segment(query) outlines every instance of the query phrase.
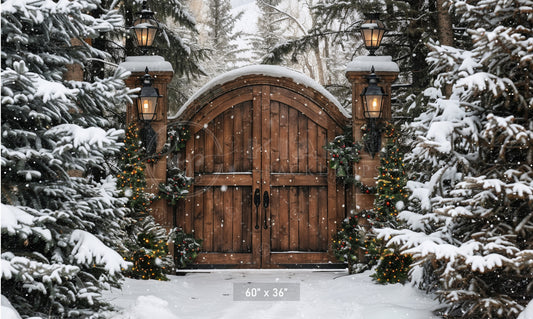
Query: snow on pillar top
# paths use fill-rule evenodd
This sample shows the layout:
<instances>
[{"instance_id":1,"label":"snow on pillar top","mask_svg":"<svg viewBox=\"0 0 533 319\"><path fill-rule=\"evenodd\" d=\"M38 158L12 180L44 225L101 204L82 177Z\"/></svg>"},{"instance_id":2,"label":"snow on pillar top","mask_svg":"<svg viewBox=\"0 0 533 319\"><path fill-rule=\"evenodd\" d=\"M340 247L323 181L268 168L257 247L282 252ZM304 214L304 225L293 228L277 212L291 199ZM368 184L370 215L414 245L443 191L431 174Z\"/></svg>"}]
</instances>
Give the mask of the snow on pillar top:
<instances>
[{"instance_id":1,"label":"snow on pillar top","mask_svg":"<svg viewBox=\"0 0 533 319\"><path fill-rule=\"evenodd\" d=\"M147 67L150 72L173 72L172 64L160 56L130 56L125 58L125 62L123 62L118 66L124 69L131 72L144 72Z\"/></svg>"},{"instance_id":2,"label":"snow on pillar top","mask_svg":"<svg viewBox=\"0 0 533 319\"><path fill-rule=\"evenodd\" d=\"M392 61L392 56L358 56L351 62L347 65L346 72L366 72L370 73L373 65L376 72L394 72L399 73L399 68L397 64Z\"/></svg>"}]
</instances>

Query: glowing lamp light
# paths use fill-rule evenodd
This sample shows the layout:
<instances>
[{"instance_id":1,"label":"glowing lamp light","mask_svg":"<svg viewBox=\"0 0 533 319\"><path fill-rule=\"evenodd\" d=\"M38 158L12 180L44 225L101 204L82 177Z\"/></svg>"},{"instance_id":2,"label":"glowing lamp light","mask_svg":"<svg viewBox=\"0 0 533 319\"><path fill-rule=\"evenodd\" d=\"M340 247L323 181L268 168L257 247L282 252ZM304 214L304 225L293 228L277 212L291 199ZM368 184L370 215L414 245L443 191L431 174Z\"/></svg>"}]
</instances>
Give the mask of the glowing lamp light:
<instances>
[{"instance_id":1,"label":"glowing lamp light","mask_svg":"<svg viewBox=\"0 0 533 319\"><path fill-rule=\"evenodd\" d=\"M134 30L135 34L135 38L137 42L138 47L142 50L146 50L152 47L153 43L155 39L156 35L160 28L159 24L154 17L154 12L147 8L146 1L143 1L142 8L140 14L140 18L134 21L132 29Z\"/></svg>"},{"instance_id":2,"label":"glowing lamp light","mask_svg":"<svg viewBox=\"0 0 533 319\"><path fill-rule=\"evenodd\" d=\"M144 121L152 121L156 119L157 115L157 106L158 98L162 97L159 93L158 89L152 86L153 79L151 77L148 72L148 68L145 69L145 74L142 78L142 84L141 91L138 98L138 116L139 120Z\"/></svg>"},{"instance_id":3,"label":"glowing lamp light","mask_svg":"<svg viewBox=\"0 0 533 319\"><path fill-rule=\"evenodd\" d=\"M383 97L387 95L382 88L376 84L379 83L379 77L375 74L375 70L373 65L371 69L371 74L367 77L369 85L365 87L361 95L363 102L363 106L364 114L365 118L370 119L378 119L382 117L383 105Z\"/></svg>"},{"instance_id":4,"label":"glowing lamp light","mask_svg":"<svg viewBox=\"0 0 533 319\"><path fill-rule=\"evenodd\" d=\"M364 88L361 94L363 105L363 110L364 116L367 120L368 137L365 141L365 148L372 157L372 159L381 147L381 130L377 122L383 116L383 105L384 97L387 96L382 87L378 86L379 79L375 72L374 66L371 67L371 74L367 78L368 82L368 86Z\"/></svg>"},{"instance_id":5,"label":"glowing lamp light","mask_svg":"<svg viewBox=\"0 0 533 319\"><path fill-rule=\"evenodd\" d=\"M369 14L369 18L362 23L360 27L361 36L362 36L365 46L369 51L371 56L375 55L375 51L380 47L383 37L386 31L384 24L378 19L379 14L375 13Z\"/></svg>"}]
</instances>

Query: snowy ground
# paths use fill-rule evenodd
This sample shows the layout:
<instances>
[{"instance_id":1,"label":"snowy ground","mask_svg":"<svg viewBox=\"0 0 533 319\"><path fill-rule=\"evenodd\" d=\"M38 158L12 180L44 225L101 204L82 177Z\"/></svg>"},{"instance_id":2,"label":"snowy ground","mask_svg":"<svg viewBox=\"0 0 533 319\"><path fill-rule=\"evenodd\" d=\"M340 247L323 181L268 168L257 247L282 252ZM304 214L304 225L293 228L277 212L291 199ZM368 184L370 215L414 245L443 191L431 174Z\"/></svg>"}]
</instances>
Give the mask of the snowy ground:
<instances>
[{"instance_id":1,"label":"snowy ground","mask_svg":"<svg viewBox=\"0 0 533 319\"><path fill-rule=\"evenodd\" d=\"M276 270L242 270L221 271L189 273L185 276L170 276L170 281L164 282L135 280L127 279L122 290L115 290L104 296L123 311L107 315L114 319L164 319L187 318L203 319L210 318L339 318L370 319L426 319L439 318L432 315L433 310L439 308L439 304L432 297L408 285L376 285L369 276L369 272L356 275L349 275L342 271ZM275 284L300 283L300 301L233 301L234 283L250 283L250 287L264 287L265 283Z\"/></svg>"}]
</instances>

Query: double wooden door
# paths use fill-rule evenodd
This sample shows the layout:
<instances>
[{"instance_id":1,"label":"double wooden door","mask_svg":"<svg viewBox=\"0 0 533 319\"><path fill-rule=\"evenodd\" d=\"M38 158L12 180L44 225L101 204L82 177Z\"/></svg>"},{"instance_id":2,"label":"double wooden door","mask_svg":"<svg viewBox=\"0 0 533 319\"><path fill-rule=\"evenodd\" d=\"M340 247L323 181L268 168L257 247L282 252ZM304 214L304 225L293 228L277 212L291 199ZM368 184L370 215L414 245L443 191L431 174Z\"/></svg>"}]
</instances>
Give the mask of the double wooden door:
<instances>
[{"instance_id":1,"label":"double wooden door","mask_svg":"<svg viewBox=\"0 0 533 319\"><path fill-rule=\"evenodd\" d=\"M188 143L186 152L187 174L194 177L194 184L183 208L178 214L178 223L203 241L202 252L196 260L197 264L222 265L252 268L268 268L299 264L320 264L334 261L327 252L332 232L336 230L336 224L345 216L343 187L335 183L335 175L328 169L327 156L324 145L340 131L337 125L312 101L294 92L280 87L265 85L259 85L241 88L215 99L194 116L190 123L192 137Z\"/></svg>"}]
</instances>

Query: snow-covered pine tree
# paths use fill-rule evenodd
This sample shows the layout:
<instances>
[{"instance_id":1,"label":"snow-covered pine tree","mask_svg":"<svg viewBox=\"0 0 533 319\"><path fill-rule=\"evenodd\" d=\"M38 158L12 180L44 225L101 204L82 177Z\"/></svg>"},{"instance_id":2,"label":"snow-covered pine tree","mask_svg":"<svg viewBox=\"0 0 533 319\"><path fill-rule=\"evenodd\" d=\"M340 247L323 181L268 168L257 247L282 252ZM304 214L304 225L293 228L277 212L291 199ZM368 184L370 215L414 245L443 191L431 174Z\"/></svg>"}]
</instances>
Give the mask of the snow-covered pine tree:
<instances>
[{"instance_id":1,"label":"snow-covered pine tree","mask_svg":"<svg viewBox=\"0 0 533 319\"><path fill-rule=\"evenodd\" d=\"M436 86L425 91L428 109L410 125L418 137L406 158L411 165L413 181L407 182L412 191L410 206L398 216L410 227L405 230L381 230L381 238L390 238L389 244L399 246L406 253L412 253L416 264L410 273L415 282L425 282L426 287L435 289L440 299L447 304L446 315L452 318L516 318L533 296L533 149L533 97L531 88L533 72L532 12L524 9L525 1L489 1L475 2L455 1L452 9L461 14L462 22L472 40L471 46L464 48L434 45L428 59L432 66ZM450 98L443 97L445 85L450 83L453 89Z\"/></svg>"},{"instance_id":2,"label":"snow-covered pine tree","mask_svg":"<svg viewBox=\"0 0 533 319\"><path fill-rule=\"evenodd\" d=\"M46 1L42 0L29 1L3 0L1 20L2 47L1 58L2 101L1 116L2 134L1 157L2 179L2 255L2 293L23 316L38 316L60 318L87 318L106 304L100 298L101 289L119 285L122 269L129 266L115 250L121 245L123 208L125 199L118 196L113 178L109 177L99 180L89 175L88 168L94 165L106 168L105 158L119 152L121 131L113 129L106 117L107 111L117 111L128 100L129 91L121 80L127 75L118 71L110 77L98 79L93 83L73 80L63 80L68 65L77 64L84 66L91 58L106 58L106 54L91 47L84 41L121 25L122 18L115 12L102 9L103 15L93 16L86 14L100 7L99 0Z\"/></svg>"},{"instance_id":3,"label":"snow-covered pine tree","mask_svg":"<svg viewBox=\"0 0 533 319\"><path fill-rule=\"evenodd\" d=\"M229 0L208 0L208 13L206 19L206 24L208 32L208 49L211 50L209 61L208 60L206 70L210 78L235 68L238 62L241 62L238 57L239 50L236 41L243 34L234 32L234 26L236 21L241 18L244 12L240 12L236 17L231 14L231 4Z\"/></svg>"},{"instance_id":4,"label":"snow-covered pine tree","mask_svg":"<svg viewBox=\"0 0 533 319\"><path fill-rule=\"evenodd\" d=\"M251 42L253 50L253 60L258 61L262 60L266 54L268 54L280 41L280 27L279 23L271 23L280 19L280 14L273 7L277 6L280 2L280 0L256 0L256 3L260 10L260 15L257 22L258 35L251 35Z\"/></svg>"}]
</instances>

